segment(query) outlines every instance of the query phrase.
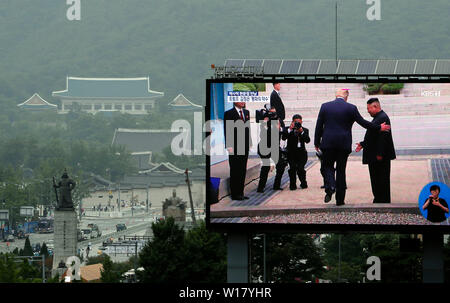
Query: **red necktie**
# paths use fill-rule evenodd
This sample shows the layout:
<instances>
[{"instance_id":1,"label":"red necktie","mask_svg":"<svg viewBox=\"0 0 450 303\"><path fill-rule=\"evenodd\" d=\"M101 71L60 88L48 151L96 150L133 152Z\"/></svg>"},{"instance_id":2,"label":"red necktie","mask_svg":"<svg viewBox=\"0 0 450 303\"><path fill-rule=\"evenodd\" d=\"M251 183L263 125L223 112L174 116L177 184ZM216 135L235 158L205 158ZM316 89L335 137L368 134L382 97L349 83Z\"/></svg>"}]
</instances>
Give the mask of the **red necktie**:
<instances>
[{"instance_id":1,"label":"red necktie","mask_svg":"<svg viewBox=\"0 0 450 303\"><path fill-rule=\"evenodd\" d=\"M242 110L240 110L240 116L241 120L243 120L245 122L243 117Z\"/></svg>"}]
</instances>

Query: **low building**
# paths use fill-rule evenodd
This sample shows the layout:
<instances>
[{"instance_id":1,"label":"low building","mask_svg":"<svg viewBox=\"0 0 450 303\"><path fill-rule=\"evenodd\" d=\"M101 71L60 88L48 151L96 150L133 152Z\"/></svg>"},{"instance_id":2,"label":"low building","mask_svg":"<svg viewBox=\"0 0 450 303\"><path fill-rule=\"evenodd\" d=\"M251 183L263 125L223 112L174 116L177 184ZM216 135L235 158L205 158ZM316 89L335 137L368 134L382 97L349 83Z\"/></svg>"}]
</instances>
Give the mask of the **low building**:
<instances>
[{"instance_id":1,"label":"low building","mask_svg":"<svg viewBox=\"0 0 450 303\"><path fill-rule=\"evenodd\" d=\"M156 91L150 90L149 77L131 78L93 78L67 77L65 90L53 92L51 95L61 100L61 107L58 112L64 114L72 110L79 110L94 114L100 112L115 112L126 113L135 115L144 114L154 110L156 106L156 99L163 97L164 93Z\"/></svg>"}]
</instances>

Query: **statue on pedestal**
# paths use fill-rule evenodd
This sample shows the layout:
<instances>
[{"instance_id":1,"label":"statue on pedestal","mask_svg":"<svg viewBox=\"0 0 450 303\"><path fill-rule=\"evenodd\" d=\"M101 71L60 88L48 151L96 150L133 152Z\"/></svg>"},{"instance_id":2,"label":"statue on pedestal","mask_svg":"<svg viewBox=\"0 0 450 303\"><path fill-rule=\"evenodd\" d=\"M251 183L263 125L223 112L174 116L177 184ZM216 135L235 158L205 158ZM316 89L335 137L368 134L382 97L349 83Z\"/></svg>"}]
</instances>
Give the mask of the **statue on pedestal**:
<instances>
[{"instance_id":1,"label":"statue on pedestal","mask_svg":"<svg viewBox=\"0 0 450 303\"><path fill-rule=\"evenodd\" d=\"M57 205L56 209L58 210L63 209L73 209L73 203L72 199L71 192L75 187L76 183L73 180L69 178L67 172L66 173L65 171L57 185L54 179L53 180L53 185L55 189L55 192L57 201ZM57 192L56 188L59 188L59 197L57 193Z\"/></svg>"}]
</instances>

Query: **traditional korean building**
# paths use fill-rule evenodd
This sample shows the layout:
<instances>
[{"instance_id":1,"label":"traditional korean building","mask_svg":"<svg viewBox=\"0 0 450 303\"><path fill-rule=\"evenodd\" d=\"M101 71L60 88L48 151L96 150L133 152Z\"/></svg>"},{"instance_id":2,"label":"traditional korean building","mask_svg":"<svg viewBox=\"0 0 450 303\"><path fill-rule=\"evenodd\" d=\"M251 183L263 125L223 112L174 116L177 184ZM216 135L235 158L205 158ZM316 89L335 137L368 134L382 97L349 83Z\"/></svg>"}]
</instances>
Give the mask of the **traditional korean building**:
<instances>
[{"instance_id":1,"label":"traditional korean building","mask_svg":"<svg viewBox=\"0 0 450 303\"><path fill-rule=\"evenodd\" d=\"M203 106L199 105L193 103L184 96L183 94L180 94L172 100L168 105L169 110L180 111L188 111L199 110L203 110Z\"/></svg>"},{"instance_id":2,"label":"traditional korean building","mask_svg":"<svg viewBox=\"0 0 450 303\"><path fill-rule=\"evenodd\" d=\"M57 109L57 105L53 104L50 103L42 98L39 94L35 93L28 99L22 103L16 105L20 108L27 110L37 111L50 110L56 111Z\"/></svg>"},{"instance_id":3,"label":"traditional korean building","mask_svg":"<svg viewBox=\"0 0 450 303\"><path fill-rule=\"evenodd\" d=\"M172 141L174 137L180 134L180 131L147 129L126 129L120 128L115 131L112 143L113 146L125 146L128 152L130 152L133 158L134 163L139 170L146 170L152 168L151 162L152 156L156 153L163 153L164 148L171 146Z\"/></svg>"},{"instance_id":4,"label":"traditional korean building","mask_svg":"<svg viewBox=\"0 0 450 303\"><path fill-rule=\"evenodd\" d=\"M61 99L61 106L59 113L64 114L73 109L77 109L94 114L100 112L118 112L132 114L146 114L151 111L156 107L156 99L164 96L164 93L156 91L150 90L149 77L133 78L91 78L67 77L65 90L52 92L52 96Z\"/></svg>"}]
</instances>

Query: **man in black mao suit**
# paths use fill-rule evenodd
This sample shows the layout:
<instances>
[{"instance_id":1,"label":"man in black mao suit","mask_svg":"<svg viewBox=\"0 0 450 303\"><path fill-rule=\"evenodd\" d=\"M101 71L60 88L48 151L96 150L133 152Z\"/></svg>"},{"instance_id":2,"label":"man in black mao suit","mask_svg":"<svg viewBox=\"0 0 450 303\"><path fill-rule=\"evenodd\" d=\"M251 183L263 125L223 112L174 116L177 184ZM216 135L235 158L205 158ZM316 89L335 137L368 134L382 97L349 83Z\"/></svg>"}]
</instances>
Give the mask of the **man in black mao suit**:
<instances>
[{"instance_id":1,"label":"man in black mao suit","mask_svg":"<svg viewBox=\"0 0 450 303\"><path fill-rule=\"evenodd\" d=\"M291 125L285 132L282 138L287 140L287 145L289 168L290 186L290 190L294 190L297 189L296 182L297 175L299 177L300 183L300 187L304 189L308 187L306 179L306 172L304 168L306 164L308 158L306 148L306 144L310 142L309 131L308 129L302 126L302 119L301 115L297 114L293 116Z\"/></svg>"},{"instance_id":2,"label":"man in black mao suit","mask_svg":"<svg viewBox=\"0 0 450 303\"><path fill-rule=\"evenodd\" d=\"M329 202L334 192L336 192L336 205L345 205L346 177L345 171L348 157L351 152L352 138L352 128L354 121L363 127L375 131L388 131L391 127L385 123L380 125L364 120L360 114L356 106L347 102L349 92L345 89L339 89L336 93L336 100L322 104L319 113L316 124L314 145L317 151L321 150L323 153L323 161L325 177L325 189L326 195L324 199L325 204ZM336 163L336 177L334 173L334 163Z\"/></svg>"},{"instance_id":3,"label":"man in black mao suit","mask_svg":"<svg viewBox=\"0 0 450 303\"><path fill-rule=\"evenodd\" d=\"M381 132L369 130L367 130L363 141L357 144L356 153L363 149L363 164L368 164L372 190L374 197L373 203L391 203L390 188L390 182L391 160L395 159L396 156L391 132ZM381 108L379 100L376 98L372 98L367 101L367 109L369 114L374 118L371 122L379 125L383 123L390 125L390 120L388 116Z\"/></svg>"},{"instance_id":4,"label":"man in black mao suit","mask_svg":"<svg viewBox=\"0 0 450 303\"><path fill-rule=\"evenodd\" d=\"M250 127L250 115L249 111L245 109L245 102L234 102L234 107L224 113L224 119L225 145L229 155L230 177L230 184L231 198L234 200L240 200L249 199L244 194L245 179L246 173L249 150L252 144L251 142Z\"/></svg>"},{"instance_id":5,"label":"man in black mao suit","mask_svg":"<svg viewBox=\"0 0 450 303\"><path fill-rule=\"evenodd\" d=\"M273 83L274 90L272 92L270 96L270 104L271 108L275 108L277 115L279 118L281 127L284 128L285 126L284 122L285 116L285 110L284 105L280 96L281 83Z\"/></svg>"}]
</instances>

